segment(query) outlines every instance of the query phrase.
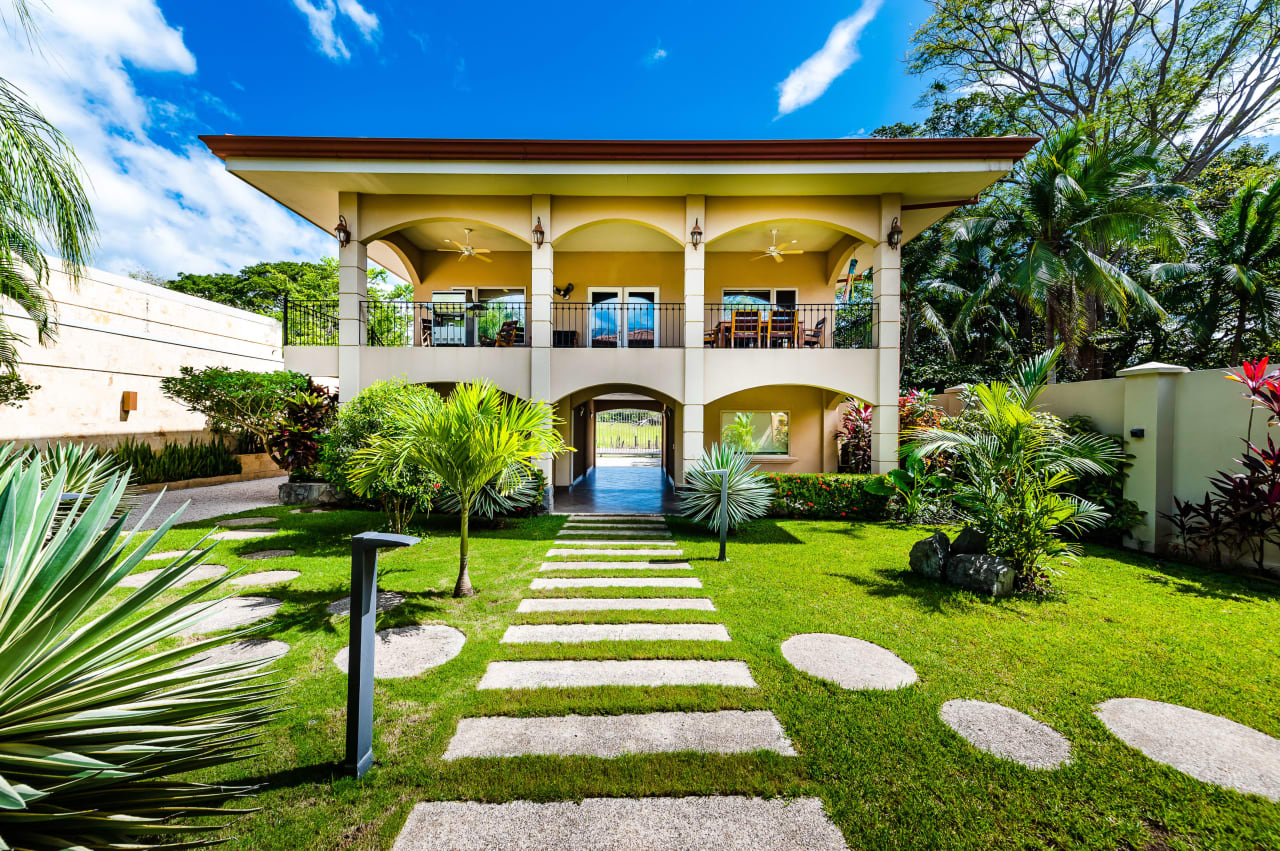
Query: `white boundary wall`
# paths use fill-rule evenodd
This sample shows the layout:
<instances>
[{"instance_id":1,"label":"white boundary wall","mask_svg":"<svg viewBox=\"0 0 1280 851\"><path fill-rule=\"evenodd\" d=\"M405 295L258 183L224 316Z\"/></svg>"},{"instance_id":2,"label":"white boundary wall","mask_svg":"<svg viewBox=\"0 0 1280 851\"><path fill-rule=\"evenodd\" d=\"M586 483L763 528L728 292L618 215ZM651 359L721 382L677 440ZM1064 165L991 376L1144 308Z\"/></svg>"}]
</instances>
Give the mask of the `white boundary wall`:
<instances>
[{"instance_id":1,"label":"white boundary wall","mask_svg":"<svg viewBox=\"0 0 1280 851\"><path fill-rule=\"evenodd\" d=\"M34 343L34 325L11 304L0 304L10 328L29 340L19 347L20 372L26 381L42 387L19 408L0 408L0 441L16 440L22 442L71 441L110 446L129 436L157 445L206 433L204 417L162 396L160 378L179 374L180 367L221 365L238 369L269 371L283 368L281 328L277 320L98 270L89 270L75 287L54 259L49 291L56 305L59 328L56 342L45 348ZM138 409L126 415L121 409L124 391L137 391Z\"/></svg>"}]
</instances>

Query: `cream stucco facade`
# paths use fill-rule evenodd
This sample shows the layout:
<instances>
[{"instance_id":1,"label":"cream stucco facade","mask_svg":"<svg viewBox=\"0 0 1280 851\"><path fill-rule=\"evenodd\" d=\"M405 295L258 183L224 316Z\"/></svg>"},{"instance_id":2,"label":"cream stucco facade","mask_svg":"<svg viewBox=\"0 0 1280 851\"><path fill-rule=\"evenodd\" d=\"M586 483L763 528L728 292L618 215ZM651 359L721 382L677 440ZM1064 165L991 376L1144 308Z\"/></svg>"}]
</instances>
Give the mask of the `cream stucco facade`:
<instances>
[{"instance_id":1,"label":"cream stucco facade","mask_svg":"<svg viewBox=\"0 0 1280 851\"><path fill-rule=\"evenodd\" d=\"M377 379L397 376L438 385L486 377L511 394L552 402L571 446L591 438L583 418L595 399L620 393L651 400L663 409L670 440L664 463L675 482L720 432L725 411L773 412L791 438L785 450L760 458L770 469L800 472L833 471L836 463L834 433L839 402L852 395L875 405L873 463L879 471L896 465L901 244L996 181L1036 140L827 140L796 142L538 142L204 137L229 170L327 230L340 221L351 241L339 240L340 293L336 306L299 306L290 314L336 329L336 338L313 339L286 331L285 362L291 368L336 378L345 398ZM364 287L371 257L413 285L413 302L390 306L372 303ZM545 461L547 480L562 486L581 474L582 462ZM871 274L856 302L846 287L851 271ZM479 257L458 255L455 248L466 243L485 252ZM774 243L786 255L768 256L762 250Z\"/></svg>"}]
</instances>

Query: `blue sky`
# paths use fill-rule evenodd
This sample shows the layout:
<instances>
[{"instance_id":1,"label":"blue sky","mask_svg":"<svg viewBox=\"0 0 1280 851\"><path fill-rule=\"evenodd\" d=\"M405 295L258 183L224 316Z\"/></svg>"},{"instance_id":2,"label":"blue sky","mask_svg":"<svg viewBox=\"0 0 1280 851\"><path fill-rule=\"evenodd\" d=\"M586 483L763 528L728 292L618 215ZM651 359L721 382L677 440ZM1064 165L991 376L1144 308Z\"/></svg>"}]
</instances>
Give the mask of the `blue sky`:
<instances>
[{"instance_id":1,"label":"blue sky","mask_svg":"<svg viewBox=\"0 0 1280 851\"><path fill-rule=\"evenodd\" d=\"M94 265L116 272L147 270L158 275L233 270L260 260L313 259L332 251L332 240L230 176L195 138L200 133L535 138L808 138L864 135L881 124L910 119L924 81L908 76L903 63L911 33L928 16L925 0L856 0L786 4L655 2L644 4L429 4L395 0L264 0L230 6L195 0L57 0L38 10L42 49L32 52L17 34L0 26L0 75L20 86L73 142L85 168L102 233ZM9 0L0 0L0 17L9 17Z\"/></svg>"}]
</instances>

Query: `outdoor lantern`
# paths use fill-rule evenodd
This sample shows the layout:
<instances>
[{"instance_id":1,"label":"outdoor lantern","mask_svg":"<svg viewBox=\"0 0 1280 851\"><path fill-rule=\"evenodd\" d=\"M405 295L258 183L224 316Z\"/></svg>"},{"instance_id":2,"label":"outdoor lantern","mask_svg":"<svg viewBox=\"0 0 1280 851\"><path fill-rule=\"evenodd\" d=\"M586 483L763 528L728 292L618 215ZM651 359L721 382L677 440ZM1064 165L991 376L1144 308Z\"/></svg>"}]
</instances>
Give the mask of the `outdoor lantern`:
<instances>
[{"instance_id":1,"label":"outdoor lantern","mask_svg":"<svg viewBox=\"0 0 1280 851\"><path fill-rule=\"evenodd\" d=\"M903 231L900 225L898 217L894 217L891 224L887 237L887 242L891 248L897 249L901 245Z\"/></svg>"},{"instance_id":2,"label":"outdoor lantern","mask_svg":"<svg viewBox=\"0 0 1280 851\"><path fill-rule=\"evenodd\" d=\"M695 250L701 244L703 232L699 225L699 219L695 217L695 223L690 233L691 243Z\"/></svg>"},{"instance_id":3,"label":"outdoor lantern","mask_svg":"<svg viewBox=\"0 0 1280 851\"><path fill-rule=\"evenodd\" d=\"M545 238L545 232L539 216L532 231L533 242L538 249L544 244Z\"/></svg>"},{"instance_id":4,"label":"outdoor lantern","mask_svg":"<svg viewBox=\"0 0 1280 851\"><path fill-rule=\"evenodd\" d=\"M338 223L334 230L338 240L339 248L345 248L350 244L351 238L351 233L344 215L340 215Z\"/></svg>"}]
</instances>

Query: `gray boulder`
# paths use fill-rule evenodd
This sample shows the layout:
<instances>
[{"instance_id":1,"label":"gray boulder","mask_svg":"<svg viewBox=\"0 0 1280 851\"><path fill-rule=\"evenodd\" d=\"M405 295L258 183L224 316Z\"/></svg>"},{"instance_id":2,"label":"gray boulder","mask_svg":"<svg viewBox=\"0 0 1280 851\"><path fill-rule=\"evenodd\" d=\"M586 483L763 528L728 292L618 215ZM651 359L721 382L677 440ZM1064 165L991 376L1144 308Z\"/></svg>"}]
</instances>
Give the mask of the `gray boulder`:
<instances>
[{"instance_id":1,"label":"gray boulder","mask_svg":"<svg viewBox=\"0 0 1280 851\"><path fill-rule=\"evenodd\" d=\"M311 505L332 506L340 503L340 495L331 484L326 483L292 482L287 482L280 485L278 491L279 502L284 505Z\"/></svg>"},{"instance_id":2,"label":"gray boulder","mask_svg":"<svg viewBox=\"0 0 1280 851\"><path fill-rule=\"evenodd\" d=\"M939 532L914 544L909 554L909 563L911 571L931 579L942 579L950 550L950 541L944 533Z\"/></svg>"},{"instance_id":3,"label":"gray boulder","mask_svg":"<svg viewBox=\"0 0 1280 851\"><path fill-rule=\"evenodd\" d=\"M1012 594L1014 584L1015 572L1011 564L1002 557L983 554L963 554L951 556L946 562L945 579L950 584L976 592L997 597Z\"/></svg>"},{"instance_id":4,"label":"gray boulder","mask_svg":"<svg viewBox=\"0 0 1280 851\"><path fill-rule=\"evenodd\" d=\"M986 534L970 526L966 526L957 536L951 545L951 555L978 555L987 553L988 541Z\"/></svg>"}]
</instances>

